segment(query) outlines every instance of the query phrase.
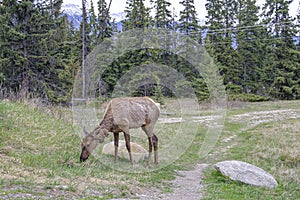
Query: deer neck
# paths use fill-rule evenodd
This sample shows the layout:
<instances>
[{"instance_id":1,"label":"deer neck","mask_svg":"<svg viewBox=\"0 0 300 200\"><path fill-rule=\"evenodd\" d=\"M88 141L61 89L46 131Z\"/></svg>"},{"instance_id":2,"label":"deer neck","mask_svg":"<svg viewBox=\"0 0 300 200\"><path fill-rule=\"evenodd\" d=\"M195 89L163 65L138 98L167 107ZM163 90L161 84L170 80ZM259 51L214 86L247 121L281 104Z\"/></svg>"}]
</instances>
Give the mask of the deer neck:
<instances>
[{"instance_id":1,"label":"deer neck","mask_svg":"<svg viewBox=\"0 0 300 200\"><path fill-rule=\"evenodd\" d=\"M109 131L112 131L113 123L113 117L111 109L111 107L109 107L106 111L102 120L100 123L100 127L103 129L105 129Z\"/></svg>"},{"instance_id":2,"label":"deer neck","mask_svg":"<svg viewBox=\"0 0 300 200\"><path fill-rule=\"evenodd\" d=\"M107 129L105 130L111 131L112 124L111 120L107 120L103 119L100 124L100 128L103 129Z\"/></svg>"}]
</instances>

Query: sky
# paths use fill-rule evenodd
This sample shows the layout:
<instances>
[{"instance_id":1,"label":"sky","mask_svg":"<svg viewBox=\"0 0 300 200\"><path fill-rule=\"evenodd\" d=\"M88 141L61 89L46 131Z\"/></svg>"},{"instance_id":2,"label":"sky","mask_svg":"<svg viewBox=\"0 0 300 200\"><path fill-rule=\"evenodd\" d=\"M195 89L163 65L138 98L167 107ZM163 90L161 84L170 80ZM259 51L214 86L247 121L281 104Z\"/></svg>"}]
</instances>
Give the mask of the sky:
<instances>
[{"instance_id":1,"label":"sky","mask_svg":"<svg viewBox=\"0 0 300 200\"><path fill-rule=\"evenodd\" d=\"M124 11L126 4L126 0L112 0L112 3L110 13L117 13L124 12ZM199 19L205 19L206 14L205 3L206 5L206 0L195 0L195 7L197 11ZM292 16L296 16L297 11L299 4L299 0L293 0L293 2L290 6L290 12ZM173 6L175 8L175 12L176 12L178 16L180 11L183 7L178 3L182 0L171 0L170 2L172 3L171 10L173 10ZM80 5L82 4L82 0L64 0L64 3L71 3ZM265 1L266 0L258 0L258 5L262 5ZM147 6L151 5L149 0L145 0L146 7ZM94 5L96 5L97 0L92 0L94 1ZM87 0L87 2L90 2L90 0ZM109 0L105 0L108 2L109 2Z\"/></svg>"}]
</instances>

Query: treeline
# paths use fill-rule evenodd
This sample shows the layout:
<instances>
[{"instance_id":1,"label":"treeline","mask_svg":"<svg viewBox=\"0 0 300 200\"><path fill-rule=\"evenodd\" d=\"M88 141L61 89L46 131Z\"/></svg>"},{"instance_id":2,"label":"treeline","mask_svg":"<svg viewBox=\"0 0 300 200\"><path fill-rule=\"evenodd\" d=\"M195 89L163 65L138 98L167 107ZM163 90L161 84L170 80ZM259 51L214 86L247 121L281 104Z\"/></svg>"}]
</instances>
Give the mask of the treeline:
<instances>
[{"instance_id":1,"label":"treeline","mask_svg":"<svg viewBox=\"0 0 300 200\"><path fill-rule=\"evenodd\" d=\"M256 0L224 0L220 1L208 0L206 5L207 13L205 24L200 26L198 18L204 18L201 13L197 16L194 0L181 0L183 10L178 13L172 9L170 0L151 0L151 8L146 7L143 0L126 0L126 19L122 22L123 32L136 28L162 28L171 29L190 37L202 44L219 67L228 95L232 98L251 100L278 99L300 99L300 14L299 10L295 19L290 16L289 7L292 1L287 0L267 1L260 9L256 4ZM110 17L110 6L113 1L99 0L95 6L91 0L89 8L85 6L87 2L83 1L83 18L80 29L76 30L73 25L61 11L62 0L22 0L1 0L0 5L0 91L2 96L15 95L21 98L34 98L39 97L54 102L67 102L71 100L73 81L84 62L84 58L98 45L118 32L115 24ZM173 67L179 71L189 66L187 61L163 51L152 49L143 49L122 55L113 63L101 78L108 86L106 93L111 94L118 78L131 68L148 63L159 63ZM186 73L186 78L191 84L200 100L208 98L209 94L204 81L199 76L192 73ZM173 95L167 88L158 88L159 82L149 87L141 86L135 95L143 94L152 95L158 91L168 96Z\"/></svg>"},{"instance_id":2,"label":"treeline","mask_svg":"<svg viewBox=\"0 0 300 200\"><path fill-rule=\"evenodd\" d=\"M64 102L69 101L72 93L72 79L79 68L78 58L80 55L79 47L77 47L80 38L80 34L74 30L67 20L66 16L62 15L61 10L62 0L39 1L27 0L22 1L16 0L2 0L0 4L0 84L2 96L15 96L18 98L42 98L54 102Z\"/></svg>"}]
</instances>

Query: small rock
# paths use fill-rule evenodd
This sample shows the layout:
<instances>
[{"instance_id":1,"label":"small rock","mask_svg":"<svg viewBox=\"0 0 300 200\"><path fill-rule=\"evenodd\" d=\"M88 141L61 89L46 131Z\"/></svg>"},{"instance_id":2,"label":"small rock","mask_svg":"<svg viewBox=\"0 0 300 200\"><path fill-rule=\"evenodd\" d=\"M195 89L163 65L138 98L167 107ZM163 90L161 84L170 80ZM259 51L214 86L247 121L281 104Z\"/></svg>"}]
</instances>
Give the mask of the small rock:
<instances>
[{"instance_id":1,"label":"small rock","mask_svg":"<svg viewBox=\"0 0 300 200\"><path fill-rule=\"evenodd\" d=\"M9 103L11 101L8 99L3 99L3 103Z\"/></svg>"},{"instance_id":2,"label":"small rock","mask_svg":"<svg viewBox=\"0 0 300 200\"><path fill-rule=\"evenodd\" d=\"M223 175L228 177L232 180L237 181L255 186L271 188L274 188L278 186L278 184L274 177L262 169L251 164L244 162L238 161L232 160L234 161L226 161L220 162L214 165L215 169L216 169L222 173Z\"/></svg>"},{"instance_id":3,"label":"small rock","mask_svg":"<svg viewBox=\"0 0 300 200\"><path fill-rule=\"evenodd\" d=\"M146 159L148 155L148 152L140 145L136 143L131 142L131 150L132 158L134 162L138 162ZM125 141L123 140L119 140L118 155L118 157L128 159L129 161L129 155L127 150ZM114 157L115 150L114 146L114 142L113 141L109 143L108 143L103 146L102 153L106 155L113 155Z\"/></svg>"}]
</instances>

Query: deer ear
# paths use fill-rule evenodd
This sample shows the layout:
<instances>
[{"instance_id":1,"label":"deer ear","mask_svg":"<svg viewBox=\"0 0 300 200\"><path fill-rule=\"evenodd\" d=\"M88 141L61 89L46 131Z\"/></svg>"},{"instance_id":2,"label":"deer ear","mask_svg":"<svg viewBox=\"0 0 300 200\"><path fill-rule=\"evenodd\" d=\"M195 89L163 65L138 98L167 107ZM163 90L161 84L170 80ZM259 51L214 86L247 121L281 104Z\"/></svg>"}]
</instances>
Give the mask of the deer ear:
<instances>
[{"instance_id":1,"label":"deer ear","mask_svg":"<svg viewBox=\"0 0 300 200\"><path fill-rule=\"evenodd\" d=\"M88 135L89 134L86 130L84 126L83 129L83 131L85 135Z\"/></svg>"}]
</instances>

